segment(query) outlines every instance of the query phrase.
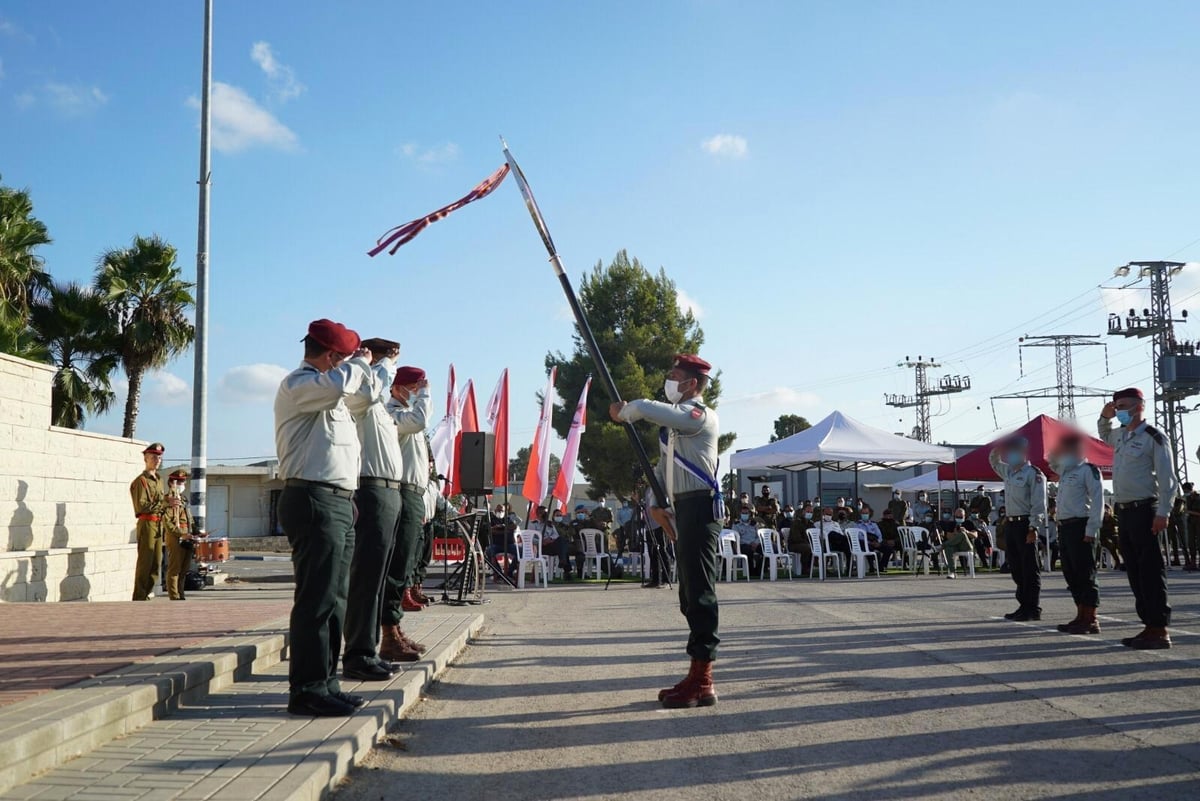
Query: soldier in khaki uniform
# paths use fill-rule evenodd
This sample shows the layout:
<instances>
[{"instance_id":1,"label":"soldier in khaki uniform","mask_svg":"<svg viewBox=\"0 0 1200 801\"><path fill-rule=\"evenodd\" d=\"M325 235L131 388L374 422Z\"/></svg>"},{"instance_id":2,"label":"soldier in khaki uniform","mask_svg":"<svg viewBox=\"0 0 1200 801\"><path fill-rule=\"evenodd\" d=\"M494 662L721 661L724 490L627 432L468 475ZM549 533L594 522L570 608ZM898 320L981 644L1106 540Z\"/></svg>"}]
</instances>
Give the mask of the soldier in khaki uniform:
<instances>
[{"instance_id":1,"label":"soldier in khaki uniform","mask_svg":"<svg viewBox=\"0 0 1200 801\"><path fill-rule=\"evenodd\" d=\"M167 506L158 471L162 464L165 448L163 444L154 442L143 451L145 469L131 484L130 488L134 512L136 516L137 558L132 601L144 601L153 597L153 590L158 583L160 567L162 562L163 532L161 517Z\"/></svg>"},{"instance_id":2,"label":"soldier in khaki uniform","mask_svg":"<svg viewBox=\"0 0 1200 801\"><path fill-rule=\"evenodd\" d=\"M193 543L192 536L194 527L192 517L184 500L184 491L189 474L186 468L179 468L168 475L167 506L162 516L162 522L168 555L168 564L166 576L166 584L168 595L171 600L186 600L184 588L184 579L190 566Z\"/></svg>"}]
</instances>

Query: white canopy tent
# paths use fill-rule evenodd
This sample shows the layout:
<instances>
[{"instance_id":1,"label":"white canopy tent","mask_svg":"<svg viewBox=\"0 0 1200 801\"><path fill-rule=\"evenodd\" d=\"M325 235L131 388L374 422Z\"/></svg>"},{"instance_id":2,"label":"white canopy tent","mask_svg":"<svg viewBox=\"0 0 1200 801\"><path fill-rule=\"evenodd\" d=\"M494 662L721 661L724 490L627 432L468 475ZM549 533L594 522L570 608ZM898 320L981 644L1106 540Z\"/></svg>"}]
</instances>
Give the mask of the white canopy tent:
<instances>
[{"instance_id":1,"label":"white canopy tent","mask_svg":"<svg viewBox=\"0 0 1200 801\"><path fill-rule=\"evenodd\" d=\"M936 470L924 474L900 481L892 485L892 489L904 492L934 492L944 490L955 490L957 485L974 489L980 486L980 482L956 482L952 480L938 481ZM996 481L992 482L982 482L985 492L1001 492L1004 488L1003 482Z\"/></svg>"},{"instance_id":2,"label":"white canopy tent","mask_svg":"<svg viewBox=\"0 0 1200 801\"><path fill-rule=\"evenodd\" d=\"M818 471L818 488L822 486L823 470L843 471L852 470L856 473L856 494L858 485L857 474L860 469L902 469L928 463L951 463L957 458L953 449L912 440L862 423L836 411L812 427L784 439L734 454L730 460L733 469L767 469L798 470L816 467Z\"/></svg>"}]
</instances>

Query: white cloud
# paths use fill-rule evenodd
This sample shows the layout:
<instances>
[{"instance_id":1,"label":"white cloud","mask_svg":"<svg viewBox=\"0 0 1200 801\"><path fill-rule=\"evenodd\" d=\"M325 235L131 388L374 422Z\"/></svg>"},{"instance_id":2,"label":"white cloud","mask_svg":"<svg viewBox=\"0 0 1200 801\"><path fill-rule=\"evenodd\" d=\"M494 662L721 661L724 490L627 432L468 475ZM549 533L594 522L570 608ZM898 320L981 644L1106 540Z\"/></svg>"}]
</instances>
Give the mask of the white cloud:
<instances>
[{"instance_id":1,"label":"white cloud","mask_svg":"<svg viewBox=\"0 0 1200 801\"><path fill-rule=\"evenodd\" d=\"M685 313L691 311L695 319L699 320L704 316L704 308L693 298L683 290L677 288L677 305L681 312Z\"/></svg>"},{"instance_id":2,"label":"white cloud","mask_svg":"<svg viewBox=\"0 0 1200 801\"><path fill-rule=\"evenodd\" d=\"M176 406L191 402L192 394L190 385L182 379L170 373L160 372L151 376L146 393L146 399L157 405L168 406Z\"/></svg>"},{"instance_id":3,"label":"white cloud","mask_svg":"<svg viewBox=\"0 0 1200 801\"><path fill-rule=\"evenodd\" d=\"M726 399L722 398L722 406L748 406L760 409L778 409L780 413L793 413L813 410L822 406L822 400L819 395L789 387L777 387L764 391Z\"/></svg>"},{"instance_id":4,"label":"white cloud","mask_svg":"<svg viewBox=\"0 0 1200 801\"><path fill-rule=\"evenodd\" d=\"M233 367L222 376L218 384L219 396L223 402L233 404L249 404L266 402L273 399L283 378L291 371L287 368L276 364L255 363Z\"/></svg>"},{"instance_id":5,"label":"white cloud","mask_svg":"<svg viewBox=\"0 0 1200 801\"><path fill-rule=\"evenodd\" d=\"M34 39L33 35L9 20L0 18L0 35L16 39L20 39L32 43Z\"/></svg>"},{"instance_id":6,"label":"white cloud","mask_svg":"<svg viewBox=\"0 0 1200 801\"><path fill-rule=\"evenodd\" d=\"M742 159L748 155L748 142L743 136L732 134L718 134L702 141L701 148L711 155L724 158Z\"/></svg>"},{"instance_id":7,"label":"white cloud","mask_svg":"<svg viewBox=\"0 0 1200 801\"><path fill-rule=\"evenodd\" d=\"M213 82L211 103L213 146L222 152L231 153L242 151L257 146L270 147L285 150L295 150L298 146L298 139L295 133L259 105L240 88L220 82ZM198 109L200 105L199 99L193 96L187 101L190 107Z\"/></svg>"},{"instance_id":8,"label":"white cloud","mask_svg":"<svg viewBox=\"0 0 1200 801\"><path fill-rule=\"evenodd\" d=\"M79 83L71 84L53 81L48 81L39 87L24 91L15 96L15 102L19 108L29 108L41 102L61 114L67 116L77 116L92 112L106 104L110 98L97 86L89 86Z\"/></svg>"},{"instance_id":9,"label":"white cloud","mask_svg":"<svg viewBox=\"0 0 1200 801\"><path fill-rule=\"evenodd\" d=\"M425 147L413 142L401 144L397 149L398 154L417 163L427 165L452 161L459 156L459 146L452 142L430 147Z\"/></svg>"},{"instance_id":10,"label":"white cloud","mask_svg":"<svg viewBox=\"0 0 1200 801\"><path fill-rule=\"evenodd\" d=\"M260 67L267 78L271 88L273 99L279 102L284 102L297 97L306 91L306 86L298 81L292 68L279 62L274 53L270 44L265 41L254 42L251 51L251 58Z\"/></svg>"}]
</instances>

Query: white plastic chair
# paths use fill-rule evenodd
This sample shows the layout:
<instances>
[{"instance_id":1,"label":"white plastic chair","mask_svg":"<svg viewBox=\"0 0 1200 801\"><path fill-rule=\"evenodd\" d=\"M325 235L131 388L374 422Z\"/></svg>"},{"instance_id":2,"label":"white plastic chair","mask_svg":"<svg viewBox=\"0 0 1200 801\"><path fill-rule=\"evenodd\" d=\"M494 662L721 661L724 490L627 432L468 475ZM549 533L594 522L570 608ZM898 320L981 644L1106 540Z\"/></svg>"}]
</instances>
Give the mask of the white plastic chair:
<instances>
[{"instance_id":1,"label":"white plastic chair","mask_svg":"<svg viewBox=\"0 0 1200 801\"><path fill-rule=\"evenodd\" d=\"M948 551L943 551L943 555L945 556L951 575L955 574L958 560L962 559L966 560L969 575L972 579L976 577L975 571L977 555L974 549L967 551L957 551L952 553Z\"/></svg>"},{"instance_id":2,"label":"white plastic chair","mask_svg":"<svg viewBox=\"0 0 1200 801\"><path fill-rule=\"evenodd\" d=\"M590 528L583 528L579 533L583 543L584 551L584 579L588 577L589 573L594 572L596 579L602 575L601 563L610 558L604 547L604 532L598 529Z\"/></svg>"},{"instance_id":3,"label":"white plastic chair","mask_svg":"<svg viewBox=\"0 0 1200 801\"><path fill-rule=\"evenodd\" d=\"M782 549L778 532L772 529L762 528L757 531L762 549L763 560L760 569L760 580L764 578L769 567L771 581L776 581L779 568L783 567L787 570L789 579L794 579L793 562L790 554Z\"/></svg>"},{"instance_id":4,"label":"white plastic chair","mask_svg":"<svg viewBox=\"0 0 1200 801\"><path fill-rule=\"evenodd\" d=\"M806 531L809 540L812 553L810 568L810 577L817 574L823 582L826 578L826 566L830 559L834 561L839 579L841 576L841 553L827 551L822 542L821 533L818 529L813 528Z\"/></svg>"},{"instance_id":5,"label":"white plastic chair","mask_svg":"<svg viewBox=\"0 0 1200 801\"><path fill-rule=\"evenodd\" d=\"M546 559L541 553L541 534L535 531L517 530L514 534L514 540L517 553L517 589L524 589L527 569L531 568L535 588L540 577L543 588L548 588L548 579L549 567Z\"/></svg>"},{"instance_id":6,"label":"white plastic chair","mask_svg":"<svg viewBox=\"0 0 1200 801\"><path fill-rule=\"evenodd\" d=\"M925 575L929 575L929 567L932 560L933 548L936 547L929 535L929 531L925 527L906 527L912 539L912 549L911 553L912 565L912 573L915 577L919 569ZM922 541L929 542L930 550L922 550L918 547Z\"/></svg>"},{"instance_id":7,"label":"white plastic chair","mask_svg":"<svg viewBox=\"0 0 1200 801\"><path fill-rule=\"evenodd\" d=\"M739 539L737 533L731 530L723 530L720 536L720 553L723 564L723 570L726 582L734 580L735 570L740 570L748 582L750 578L749 571L749 561L748 556L741 554L739 548Z\"/></svg>"},{"instance_id":8,"label":"white plastic chair","mask_svg":"<svg viewBox=\"0 0 1200 801\"><path fill-rule=\"evenodd\" d=\"M877 576L880 575L878 563L878 554L868 550L864 550L863 541L866 537L865 530L858 528L846 528L844 533L850 545L851 553L851 558L856 564L858 578L866 578L868 562L874 567Z\"/></svg>"}]
</instances>

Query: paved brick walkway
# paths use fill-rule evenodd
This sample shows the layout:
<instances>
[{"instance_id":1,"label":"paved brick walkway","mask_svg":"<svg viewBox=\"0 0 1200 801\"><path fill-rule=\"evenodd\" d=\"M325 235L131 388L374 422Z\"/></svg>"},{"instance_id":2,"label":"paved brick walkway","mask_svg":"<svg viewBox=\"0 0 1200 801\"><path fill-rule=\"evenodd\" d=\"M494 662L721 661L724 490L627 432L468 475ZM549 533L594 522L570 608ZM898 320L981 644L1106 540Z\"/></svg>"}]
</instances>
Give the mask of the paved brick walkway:
<instances>
[{"instance_id":1,"label":"paved brick walkway","mask_svg":"<svg viewBox=\"0 0 1200 801\"><path fill-rule=\"evenodd\" d=\"M237 593L196 592L187 602L173 603L157 597L149 602L25 604L0 604L0 707L184 647L236 632L259 627L286 616L291 609L291 600L278 599L236 603Z\"/></svg>"}]
</instances>

